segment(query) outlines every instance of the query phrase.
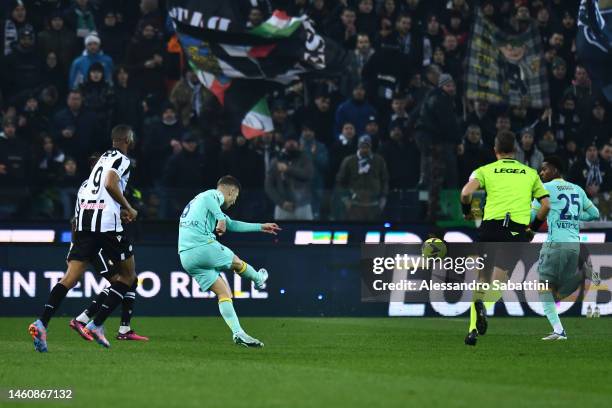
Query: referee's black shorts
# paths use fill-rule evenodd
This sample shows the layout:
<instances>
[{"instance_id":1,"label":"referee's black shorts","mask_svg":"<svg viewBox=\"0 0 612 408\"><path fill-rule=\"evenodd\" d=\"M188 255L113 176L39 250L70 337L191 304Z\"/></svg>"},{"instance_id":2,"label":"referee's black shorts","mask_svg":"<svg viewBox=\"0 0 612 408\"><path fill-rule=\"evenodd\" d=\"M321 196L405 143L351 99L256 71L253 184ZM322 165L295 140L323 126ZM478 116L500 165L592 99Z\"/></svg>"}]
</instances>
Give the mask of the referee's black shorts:
<instances>
[{"instance_id":1,"label":"referee's black shorts","mask_svg":"<svg viewBox=\"0 0 612 408\"><path fill-rule=\"evenodd\" d=\"M481 222L480 231L480 242L487 243L526 243L530 242L530 238L526 232L528 226L511 221L509 221L507 226L503 226L503 220L489 220ZM504 248L503 244L498 244L495 248L489 247L486 252L488 253L493 249L493 258L489 260L494 266L511 273L519 258L521 251L518 245Z\"/></svg>"}]
</instances>

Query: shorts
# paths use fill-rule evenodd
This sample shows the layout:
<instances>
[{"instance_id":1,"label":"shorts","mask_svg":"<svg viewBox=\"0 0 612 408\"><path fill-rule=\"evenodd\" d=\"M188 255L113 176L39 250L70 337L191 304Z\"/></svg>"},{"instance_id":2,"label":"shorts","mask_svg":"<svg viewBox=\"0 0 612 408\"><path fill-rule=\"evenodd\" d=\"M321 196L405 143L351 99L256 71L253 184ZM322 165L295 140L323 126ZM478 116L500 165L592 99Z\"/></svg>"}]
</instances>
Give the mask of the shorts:
<instances>
[{"instance_id":1,"label":"shorts","mask_svg":"<svg viewBox=\"0 0 612 408\"><path fill-rule=\"evenodd\" d=\"M479 241L486 243L499 243L503 242L522 243L531 242L526 232L527 226L510 221L507 227L503 227L503 220L487 220L482 222L479 231L480 236ZM487 260L488 264L510 272L513 268L519 258L519 253L515 251L508 251L506 246L492 244L492 247L486 244L482 247L494 248L492 256ZM521 247L517 245L513 247L520 251Z\"/></svg>"},{"instance_id":2,"label":"shorts","mask_svg":"<svg viewBox=\"0 0 612 408\"><path fill-rule=\"evenodd\" d=\"M570 295L584 283L584 274L579 268L579 257L580 249L578 244L566 243L544 243L540 251L540 255L538 267L539 280L542 282L547 281L551 287L555 289L561 299Z\"/></svg>"},{"instance_id":3,"label":"shorts","mask_svg":"<svg viewBox=\"0 0 612 408\"><path fill-rule=\"evenodd\" d=\"M113 266L133 256L133 250L131 242L125 236L122 232L101 232L77 231L73 233L73 237L66 261L76 260L78 261L89 262L96 271L102 275L115 273Z\"/></svg>"},{"instance_id":4,"label":"shorts","mask_svg":"<svg viewBox=\"0 0 612 408\"><path fill-rule=\"evenodd\" d=\"M186 272L197 281L202 291L207 291L217 279L222 271L230 271L234 256L233 251L216 241L213 242L186 250L179 253L181 263Z\"/></svg>"}]
</instances>

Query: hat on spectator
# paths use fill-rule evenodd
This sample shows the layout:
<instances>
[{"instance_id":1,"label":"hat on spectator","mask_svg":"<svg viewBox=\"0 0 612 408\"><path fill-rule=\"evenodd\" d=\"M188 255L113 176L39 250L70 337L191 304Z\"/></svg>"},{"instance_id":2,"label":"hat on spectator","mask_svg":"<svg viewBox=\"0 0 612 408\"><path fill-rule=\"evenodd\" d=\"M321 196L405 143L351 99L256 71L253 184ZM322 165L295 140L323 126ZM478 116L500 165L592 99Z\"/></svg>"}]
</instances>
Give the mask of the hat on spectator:
<instances>
[{"instance_id":1,"label":"hat on spectator","mask_svg":"<svg viewBox=\"0 0 612 408\"><path fill-rule=\"evenodd\" d=\"M399 128L403 131L405 127L405 120L401 118L397 118L397 119L392 120L389 125L389 130L396 129L394 128Z\"/></svg>"},{"instance_id":2,"label":"hat on spectator","mask_svg":"<svg viewBox=\"0 0 612 408\"><path fill-rule=\"evenodd\" d=\"M440 87L440 88L447 84L454 82L454 81L451 75L449 74L444 73L440 75L438 82L438 87Z\"/></svg>"},{"instance_id":3,"label":"hat on spectator","mask_svg":"<svg viewBox=\"0 0 612 408\"><path fill-rule=\"evenodd\" d=\"M373 123L371 122L377 123L377 119L375 115L370 115L367 120L366 123L366 124Z\"/></svg>"},{"instance_id":4,"label":"hat on spectator","mask_svg":"<svg viewBox=\"0 0 612 408\"><path fill-rule=\"evenodd\" d=\"M196 142L197 140L194 135L190 132L185 132L182 136L181 140L184 142Z\"/></svg>"},{"instance_id":5,"label":"hat on spectator","mask_svg":"<svg viewBox=\"0 0 612 408\"><path fill-rule=\"evenodd\" d=\"M372 140L370 136L366 134L361 136L360 136L358 140L358 146L361 147L362 145L366 144L370 146L372 145Z\"/></svg>"},{"instance_id":6,"label":"hat on spectator","mask_svg":"<svg viewBox=\"0 0 612 408\"><path fill-rule=\"evenodd\" d=\"M64 18L63 14L61 10L54 10L49 13L49 21L50 21L57 18L64 20Z\"/></svg>"},{"instance_id":7,"label":"hat on spectator","mask_svg":"<svg viewBox=\"0 0 612 408\"><path fill-rule=\"evenodd\" d=\"M97 72L101 72L104 73L104 67L102 63L98 62L95 62L89 66L89 72L93 72L93 71Z\"/></svg>"},{"instance_id":8,"label":"hat on spectator","mask_svg":"<svg viewBox=\"0 0 612 408\"><path fill-rule=\"evenodd\" d=\"M274 111L282 110L286 110L287 108L285 101L281 99L276 99L271 105L271 110Z\"/></svg>"},{"instance_id":9,"label":"hat on spectator","mask_svg":"<svg viewBox=\"0 0 612 408\"><path fill-rule=\"evenodd\" d=\"M9 2L7 10L10 12L11 12L16 8L19 6L25 7L23 0L11 0Z\"/></svg>"},{"instance_id":10,"label":"hat on spectator","mask_svg":"<svg viewBox=\"0 0 612 408\"><path fill-rule=\"evenodd\" d=\"M530 136L535 137L535 131L533 127L525 127L521 129L519 133L519 137L522 137L522 135L527 134L532 135Z\"/></svg>"},{"instance_id":11,"label":"hat on spectator","mask_svg":"<svg viewBox=\"0 0 612 408\"><path fill-rule=\"evenodd\" d=\"M555 69L558 67L562 66L566 66L566 62L565 61L562 57L557 56L553 58L552 63L552 68Z\"/></svg>"},{"instance_id":12,"label":"hat on spectator","mask_svg":"<svg viewBox=\"0 0 612 408\"><path fill-rule=\"evenodd\" d=\"M97 43L99 46L101 43L101 41L97 33L95 32L91 32L85 39L85 44L86 46L92 43Z\"/></svg>"},{"instance_id":13,"label":"hat on spectator","mask_svg":"<svg viewBox=\"0 0 612 408\"><path fill-rule=\"evenodd\" d=\"M27 24L18 30L18 38L21 39L27 37L34 38L34 31L33 27L29 24Z\"/></svg>"}]
</instances>

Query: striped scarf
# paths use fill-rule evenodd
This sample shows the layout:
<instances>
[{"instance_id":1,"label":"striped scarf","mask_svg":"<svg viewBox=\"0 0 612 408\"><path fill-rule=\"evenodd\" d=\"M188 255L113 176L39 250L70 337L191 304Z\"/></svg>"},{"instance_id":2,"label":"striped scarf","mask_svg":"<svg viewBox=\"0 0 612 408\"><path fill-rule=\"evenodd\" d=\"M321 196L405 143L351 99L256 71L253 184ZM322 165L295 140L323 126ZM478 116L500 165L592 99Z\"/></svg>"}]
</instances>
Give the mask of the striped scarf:
<instances>
[{"instance_id":1,"label":"striped scarf","mask_svg":"<svg viewBox=\"0 0 612 408\"><path fill-rule=\"evenodd\" d=\"M586 160L587 170L586 182L586 186L596 185L597 186L602 185L603 179L599 165L599 161L593 162L588 161L590 160Z\"/></svg>"}]
</instances>

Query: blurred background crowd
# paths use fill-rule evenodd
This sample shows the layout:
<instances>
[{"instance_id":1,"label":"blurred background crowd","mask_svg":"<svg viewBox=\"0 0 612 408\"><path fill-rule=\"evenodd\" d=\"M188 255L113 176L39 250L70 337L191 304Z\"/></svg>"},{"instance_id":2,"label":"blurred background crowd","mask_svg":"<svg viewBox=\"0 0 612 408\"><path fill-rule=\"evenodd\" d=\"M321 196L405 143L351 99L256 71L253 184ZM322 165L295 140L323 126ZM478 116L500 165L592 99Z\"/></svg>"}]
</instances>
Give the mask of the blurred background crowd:
<instances>
[{"instance_id":1,"label":"blurred background crowd","mask_svg":"<svg viewBox=\"0 0 612 408\"><path fill-rule=\"evenodd\" d=\"M516 136L517 159L538 170L545 156L555 153L564 159L569 180L578 183L600 207L603 219L610 217L610 192L612 188L612 126L609 103L592 87L587 71L575 57L577 0L488 1L448 0L293 0L277 2L291 15L308 14L320 32L340 43L354 56L341 77L311 77L280 88L269 98L275 131L252 140L226 132L224 124L218 120L219 104L188 68L162 0L5 0L0 7L0 102L2 128L0 134L0 219L69 219L73 211L76 192L89 173L89 157L110 147L110 129L121 122L133 126L138 142L130 157L133 165L128 199L138 206L143 220L174 219L196 192L213 187L220 176L231 173L244 184L236 213L244 219L311 220L359 220L438 221L458 216L458 191L475 168L494 160L493 141L499 131L512 131ZM540 109L494 105L465 98L466 53L476 6L499 25L511 30L520 22L532 21L538 26L550 92L550 106ZM247 1L249 26L258 26L266 17L254 1Z\"/></svg>"}]
</instances>

